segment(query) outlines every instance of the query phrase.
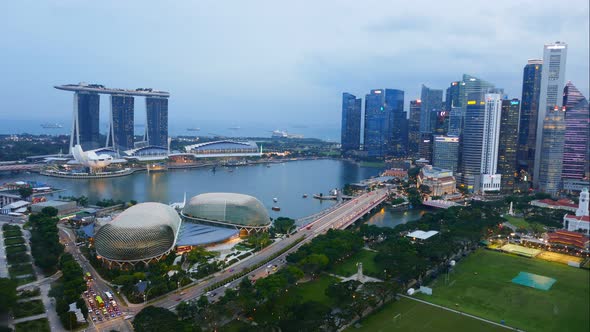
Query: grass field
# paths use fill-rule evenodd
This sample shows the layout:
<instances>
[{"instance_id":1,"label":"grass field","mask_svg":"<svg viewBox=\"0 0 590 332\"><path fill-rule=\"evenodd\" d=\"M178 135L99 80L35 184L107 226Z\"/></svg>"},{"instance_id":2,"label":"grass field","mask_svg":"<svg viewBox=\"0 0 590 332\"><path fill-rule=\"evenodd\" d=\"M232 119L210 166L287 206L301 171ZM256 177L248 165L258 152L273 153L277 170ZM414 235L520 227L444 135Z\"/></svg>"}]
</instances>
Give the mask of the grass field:
<instances>
[{"instance_id":1,"label":"grass field","mask_svg":"<svg viewBox=\"0 0 590 332\"><path fill-rule=\"evenodd\" d=\"M308 301L315 301L323 303L327 305L332 305L332 300L324 294L327 287L331 284L340 281L336 278L331 276L323 275L315 280L300 284L293 289L296 293L302 297L303 302Z\"/></svg>"},{"instance_id":2,"label":"grass field","mask_svg":"<svg viewBox=\"0 0 590 332\"><path fill-rule=\"evenodd\" d=\"M443 275L430 285L433 289L432 297L419 293L418 297L431 302L462 311L497 322L504 320L507 325L530 331L590 331L590 321L587 316L590 311L590 275L589 271L537 259L532 259L481 249L457 264L455 271L451 272L448 284L445 284ZM550 277L557 280L550 290L544 291L515 284L510 281L521 271Z\"/></svg>"},{"instance_id":3,"label":"grass field","mask_svg":"<svg viewBox=\"0 0 590 332\"><path fill-rule=\"evenodd\" d=\"M465 331L477 331L481 332L496 331L509 331L503 328L465 316L464 316L422 303L401 297L399 301L393 302L386 305L379 311L367 317L360 322L361 328L350 327L345 331L350 332L358 331L375 332L402 331L423 331L427 332L452 331L460 332ZM393 318L399 314L402 314L397 318Z\"/></svg>"},{"instance_id":4,"label":"grass field","mask_svg":"<svg viewBox=\"0 0 590 332\"><path fill-rule=\"evenodd\" d=\"M15 325L15 331L18 332L32 332L30 331L39 332L51 332L47 317L35 320L24 322Z\"/></svg>"},{"instance_id":5,"label":"grass field","mask_svg":"<svg viewBox=\"0 0 590 332\"><path fill-rule=\"evenodd\" d=\"M21 302L14 307L13 311L15 318L19 318L32 316L44 313L45 309L43 304L41 300L30 300L32 301Z\"/></svg>"},{"instance_id":6,"label":"grass field","mask_svg":"<svg viewBox=\"0 0 590 332\"><path fill-rule=\"evenodd\" d=\"M363 262L363 274L374 277L379 277L379 270L374 262L374 258L377 254L376 252L368 250L362 249L361 251L347 259L343 262L333 267L329 272L342 276L348 277L355 274L357 271L357 262Z\"/></svg>"},{"instance_id":7,"label":"grass field","mask_svg":"<svg viewBox=\"0 0 590 332\"><path fill-rule=\"evenodd\" d=\"M528 228L530 225L525 219L520 217L516 217L505 215L504 218L511 224L517 227L519 227Z\"/></svg>"}]
</instances>

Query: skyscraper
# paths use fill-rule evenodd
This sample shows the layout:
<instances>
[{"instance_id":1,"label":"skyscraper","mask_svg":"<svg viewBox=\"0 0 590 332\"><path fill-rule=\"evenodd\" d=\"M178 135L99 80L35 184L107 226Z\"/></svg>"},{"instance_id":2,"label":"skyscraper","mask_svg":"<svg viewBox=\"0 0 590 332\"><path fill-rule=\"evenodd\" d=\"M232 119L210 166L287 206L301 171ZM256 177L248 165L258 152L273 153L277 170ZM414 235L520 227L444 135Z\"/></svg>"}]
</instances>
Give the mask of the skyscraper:
<instances>
[{"instance_id":1,"label":"skyscraper","mask_svg":"<svg viewBox=\"0 0 590 332\"><path fill-rule=\"evenodd\" d=\"M161 97L146 97L146 110L147 126L145 139L148 143L148 145L168 148L168 99Z\"/></svg>"},{"instance_id":2,"label":"skyscraper","mask_svg":"<svg viewBox=\"0 0 590 332\"><path fill-rule=\"evenodd\" d=\"M452 82L451 82L450 86L446 89L445 110L445 111L450 112L453 106L454 107L460 107L460 83L462 82L456 81Z\"/></svg>"},{"instance_id":3,"label":"skyscraper","mask_svg":"<svg viewBox=\"0 0 590 332\"><path fill-rule=\"evenodd\" d=\"M539 162L535 164L539 166L538 178L537 176L538 189L549 194L556 195L561 188L564 150L565 131L566 127L565 120L565 112L560 109L548 112L544 119L542 131L542 142L541 147L537 150L540 154Z\"/></svg>"},{"instance_id":4,"label":"skyscraper","mask_svg":"<svg viewBox=\"0 0 590 332\"><path fill-rule=\"evenodd\" d=\"M361 98L357 98L353 95L348 93L343 93L342 102L342 116L341 139L342 152L345 153L352 150L359 150L360 146L361 116L362 114L362 102Z\"/></svg>"},{"instance_id":5,"label":"skyscraper","mask_svg":"<svg viewBox=\"0 0 590 332\"><path fill-rule=\"evenodd\" d=\"M364 147L368 157L382 158L389 154L398 155L404 148L404 144L407 144L407 122L400 123L401 119L405 114L403 107L404 92L400 90L390 89L375 89L365 96L365 116Z\"/></svg>"},{"instance_id":6,"label":"skyscraper","mask_svg":"<svg viewBox=\"0 0 590 332\"><path fill-rule=\"evenodd\" d=\"M517 152L517 143L519 116L520 102L517 98L510 100L502 100L500 125L498 159L497 170L500 175L501 173L501 187L503 191L509 192L514 190L515 173L517 172L517 164L516 160Z\"/></svg>"},{"instance_id":7,"label":"skyscraper","mask_svg":"<svg viewBox=\"0 0 590 332\"><path fill-rule=\"evenodd\" d=\"M531 59L524 68L523 73L522 98L518 139L518 153L517 158L519 171L523 170L532 175L534 169L534 165L536 141L540 90L541 81L542 65L543 61L539 59Z\"/></svg>"},{"instance_id":8,"label":"skyscraper","mask_svg":"<svg viewBox=\"0 0 590 332\"><path fill-rule=\"evenodd\" d=\"M561 93L563 92L565 76L567 51L567 44L559 41L552 44L546 44L544 47L543 61L539 102L539 107L537 121L537 128L534 166L533 185L536 189L539 185L539 179L541 152L541 147L544 141L543 139L544 127L543 123L549 111L560 110L563 101ZM543 130L538 129L543 128Z\"/></svg>"},{"instance_id":9,"label":"skyscraper","mask_svg":"<svg viewBox=\"0 0 590 332\"><path fill-rule=\"evenodd\" d=\"M457 171L458 167L459 155L459 137L453 136L435 136L433 144L433 156L432 165L439 168L448 169L453 171L453 173Z\"/></svg>"},{"instance_id":10,"label":"skyscraper","mask_svg":"<svg viewBox=\"0 0 590 332\"><path fill-rule=\"evenodd\" d=\"M74 106L72 135L70 139L70 148L77 144L80 144L83 150L90 150L99 148L101 145L99 141L99 111L100 97L97 93L82 91L77 91L74 95Z\"/></svg>"},{"instance_id":11,"label":"skyscraper","mask_svg":"<svg viewBox=\"0 0 590 332\"><path fill-rule=\"evenodd\" d=\"M408 155L412 157L417 157L419 152L420 134L420 127L421 105L421 99L410 101L409 113L408 136Z\"/></svg>"},{"instance_id":12,"label":"skyscraper","mask_svg":"<svg viewBox=\"0 0 590 332\"><path fill-rule=\"evenodd\" d=\"M565 110L565 135L563 161L562 178L567 179L582 179L590 173L589 167L590 153L590 118L589 105L587 100L577 88L569 81L564 88L563 107Z\"/></svg>"},{"instance_id":13,"label":"skyscraper","mask_svg":"<svg viewBox=\"0 0 590 332\"><path fill-rule=\"evenodd\" d=\"M438 114L441 110L442 104L442 89L432 89L422 84L421 95L421 105L420 128L420 132L425 133L431 133L435 130L436 126L436 122Z\"/></svg>"},{"instance_id":14,"label":"skyscraper","mask_svg":"<svg viewBox=\"0 0 590 332\"><path fill-rule=\"evenodd\" d=\"M489 93L484 95L480 93L470 93L466 102L466 109L464 127L462 150L463 171L462 182L470 191L495 191L500 189L501 181L501 176L496 174L498 153L501 110L501 94L497 93Z\"/></svg>"},{"instance_id":15,"label":"skyscraper","mask_svg":"<svg viewBox=\"0 0 590 332\"><path fill-rule=\"evenodd\" d=\"M131 149L134 147L134 97L126 95L111 95L110 125L109 131L107 134L107 142L106 146L111 146L116 150L123 151Z\"/></svg>"}]
</instances>

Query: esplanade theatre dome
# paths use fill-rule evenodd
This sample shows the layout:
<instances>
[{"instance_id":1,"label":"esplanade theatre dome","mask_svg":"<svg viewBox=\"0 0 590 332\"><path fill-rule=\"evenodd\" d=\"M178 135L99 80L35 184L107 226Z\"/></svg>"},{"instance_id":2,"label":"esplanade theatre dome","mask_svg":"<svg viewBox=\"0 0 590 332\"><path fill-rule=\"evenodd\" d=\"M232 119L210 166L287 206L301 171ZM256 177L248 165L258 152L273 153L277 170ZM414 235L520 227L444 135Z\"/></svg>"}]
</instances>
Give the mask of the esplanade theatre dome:
<instances>
[{"instance_id":1,"label":"esplanade theatre dome","mask_svg":"<svg viewBox=\"0 0 590 332\"><path fill-rule=\"evenodd\" d=\"M156 260L169 253L174 249L181 224L181 218L173 208L164 204L152 202L136 204L122 212L109 223L100 228L96 233L94 239L95 248L98 256L107 261L121 263L149 262L154 259Z\"/></svg>"},{"instance_id":2,"label":"esplanade theatre dome","mask_svg":"<svg viewBox=\"0 0 590 332\"><path fill-rule=\"evenodd\" d=\"M248 230L267 230L271 222L267 211L260 201L254 197L248 195L233 193L205 193L193 197L185 205L181 213L186 219L198 222L217 224Z\"/></svg>"}]
</instances>

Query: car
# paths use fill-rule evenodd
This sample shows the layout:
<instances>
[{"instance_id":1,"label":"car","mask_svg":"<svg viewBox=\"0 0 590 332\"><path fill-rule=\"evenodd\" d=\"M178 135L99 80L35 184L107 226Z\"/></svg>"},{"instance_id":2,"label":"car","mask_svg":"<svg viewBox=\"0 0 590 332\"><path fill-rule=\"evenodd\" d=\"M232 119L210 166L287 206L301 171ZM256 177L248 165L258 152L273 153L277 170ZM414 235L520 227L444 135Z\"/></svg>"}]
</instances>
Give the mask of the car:
<instances>
[{"instance_id":1,"label":"car","mask_svg":"<svg viewBox=\"0 0 590 332\"><path fill-rule=\"evenodd\" d=\"M231 282L224 285L225 288L229 288L231 286Z\"/></svg>"},{"instance_id":2,"label":"car","mask_svg":"<svg viewBox=\"0 0 590 332\"><path fill-rule=\"evenodd\" d=\"M96 317L92 317L92 321L95 322L97 321Z\"/></svg>"},{"instance_id":3,"label":"car","mask_svg":"<svg viewBox=\"0 0 590 332\"><path fill-rule=\"evenodd\" d=\"M113 313L111 313L111 317L115 317L115 314Z\"/></svg>"},{"instance_id":4,"label":"car","mask_svg":"<svg viewBox=\"0 0 590 332\"><path fill-rule=\"evenodd\" d=\"M214 292L213 291L212 296L216 296L217 294L218 293Z\"/></svg>"},{"instance_id":5,"label":"car","mask_svg":"<svg viewBox=\"0 0 590 332\"><path fill-rule=\"evenodd\" d=\"M206 291L206 296L211 296L212 293L209 291L207 293Z\"/></svg>"},{"instance_id":6,"label":"car","mask_svg":"<svg viewBox=\"0 0 590 332\"><path fill-rule=\"evenodd\" d=\"M101 321L102 321L102 319L99 315L98 317L98 320Z\"/></svg>"},{"instance_id":7,"label":"car","mask_svg":"<svg viewBox=\"0 0 590 332\"><path fill-rule=\"evenodd\" d=\"M89 308L88 311L88 313L92 313L93 312L91 308Z\"/></svg>"}]
</instances>

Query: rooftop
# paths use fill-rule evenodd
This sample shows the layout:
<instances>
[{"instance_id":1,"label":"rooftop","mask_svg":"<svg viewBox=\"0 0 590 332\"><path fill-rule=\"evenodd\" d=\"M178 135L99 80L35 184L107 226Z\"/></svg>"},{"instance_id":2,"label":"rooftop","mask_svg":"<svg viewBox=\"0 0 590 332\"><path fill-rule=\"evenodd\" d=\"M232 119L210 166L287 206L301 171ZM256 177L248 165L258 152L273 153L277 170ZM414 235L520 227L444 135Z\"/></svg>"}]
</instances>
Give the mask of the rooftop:
<instances>
[{"instance_id":1,"label":"rooftop","mask_svg":"<svg viewBox=\"0 0 590 332\"><path fill-rule=\"evenodd\" d=\"M416 238L421 240L425 240L439 233L438 231L433 231L435 230L427 231L417 230L407 234L406 237Z\"/></svg>"},{"instance_id":2,"label":"rooftop","mask_svg":"<svg viewBox=\"0 0 590 332\"><path fill-rule=\"evenodd\" d=\"M156 90L149 88L140 88L133 90L128 89L108 88L102 85L96 84L79 83L77 84L70 84L54 86L54 88L61 90L79 92L79 91L99 93L101 94L122 95L138 96L153 97L163 97L167 98L171 96L168 92Z\"/></svg>"}]
</instances>

